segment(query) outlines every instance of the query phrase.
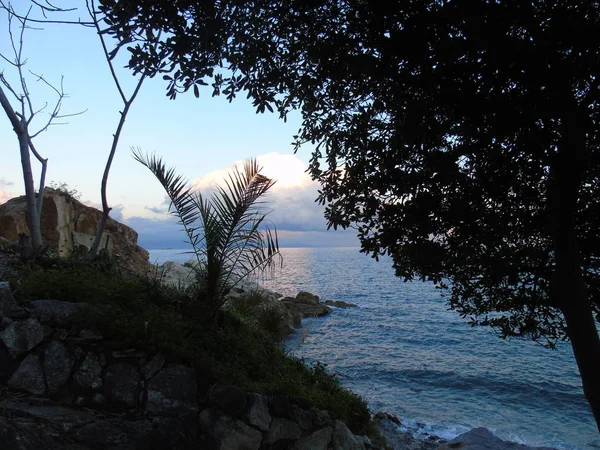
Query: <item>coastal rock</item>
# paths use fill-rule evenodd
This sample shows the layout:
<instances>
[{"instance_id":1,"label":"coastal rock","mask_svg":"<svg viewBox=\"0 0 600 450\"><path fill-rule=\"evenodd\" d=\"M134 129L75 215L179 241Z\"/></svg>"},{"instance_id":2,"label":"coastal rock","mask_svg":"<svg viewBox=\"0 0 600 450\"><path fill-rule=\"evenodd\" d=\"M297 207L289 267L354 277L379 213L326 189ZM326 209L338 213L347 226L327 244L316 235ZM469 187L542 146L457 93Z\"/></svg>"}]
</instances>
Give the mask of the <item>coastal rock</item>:
<instances>
[{"instance_id":1,"label":"coastal rock","mask_svg":"<svg viewBox=\"0 0 600 450\"><path fill-rule=\"evenodd\" d=\"M112 364L107 368L104 378L105 394L112 400L118 403L123 403L128 406L132 407L136 406L138 395L138 391L140 378L140 374L137 368L131 364L125 363Z\"/></svg>"},{"instance_id":2,"label":"coastal rock","mask_svg":"<svg viewBox=\"0 0 600 450\"><path fill-rule=\"evenodd\" d=\"M332 433L332 429L328 427L318 430L311 434L295 442L292 448L295 450L327 450L331 441Z\"/></svg>"},{"instance_id":3,"label":"coastal rock","mask_svg":"<svg viewBox=\"0 0 600 450\"><path fill-rule=\"evenodd\" d=\"M43 324L55 326L66 326L71 324L73 316L78 313L86 310L90 306L86 303L77 303L53 300L36 300L31 302L26 306L32 316L36 318Z\"/></svg>"},{"instance_id":4,"label":"coastal rock","mask_svg":"<svg viewBox=\"0 0 600 450\"><path fill-rule=\"evenodd\" d=\"M192 413L198 410L197 398L196 370L180 365L163 369L156 374L148 383L146 409L151 412L157 412L162 411L184 413Z\"/></svg>"},{"instance_id":5,"label":"coastal rock","mask_svg":"<svg viewBox=\"0 0 600 450\"><path fill-rule=\"evenodd\" d=\"M333 450L365 450L365 446L361 439L359 439L355 436L352 433L348 428L345 423L339 420L335 420L334 423L332 437L332 444Z\"/></svg>"},{"instance_id":6,"label":"coastal rock","mask_svg":"<svg viewBox=\"0 0 600 450\"><path fill-rule=\"evenodd\" d=\"M69 406L63 405L41 398L21 398L17 400L7 402L4 406L5 410L9 412L13 415L37 419L50 424L58 430L67 432L75 427L94 421L97 418L89 412Z\"/></svg>"},{"instance_id":7,"label":"coastal rock","mask_svg":"<svg viewBox=\"0 0 600 450\"><path fill-rule=\"evenodd\" d=\"M328 314L332 311L331 308L319 302L317 296L308 297L305 292L300 292L296 298L290 297L285 297L280 301L290 307L295 312L300 314L303 318L314 317L321 317Z\"/></svg>"},{"instance_id":8,"label":"coastal rock","mask_svg":"<svg viewBox=\"0 0 600 450\"><path fill-rule=\"evenodd\" d=\"M53 341L44 349L44 358L43 367L48 388L51 393L55 393L66 384L70 377L75 363L74 359L64 344L59 341Z\"/></svg>"},{"instance_id":9,"label":"coastal rock","mask_svg":"<svg viewBox=\"0 0 600 450\"><path fill-rule=\"evenodd\" d=\"M143 377L147 380L153 377L164 365L165 361L165 357L159 354L154 356L150 361L143 366L141 372Z\"/></svg>"},{"instance_id":10,"label":"coastal rock","mask_svg":"<svg viewBox=\"0 0 600 450\"><path fill-rule=\"evenodd\" d=\"M250 402L250 406L246 414L246 419L248 420L249 424L260 430L264 431L268 430L272 419L269 410L267 397L263 395L251 393L249 394Z\"/></svg>"},{"instance_id":11,"label":"coastal rock","mask_svg":"<svg viewBox=\"0 0 600 450\"><path fill-rule=\"evenodd\" d=\"M44 197L40 220L41 233L43 242L47 244L61 256L68 257L79 246L90 248L95 238L97 229L102 217L103 213L97 209L83 204L67 193L49 188L45 188ZM137 245L138 233L131 228L109 217L106 224L100 247L115 257L119 265L132 271L142 274L152 273L153 267L148 261L149 253ZM19 240L19 233L30 234L26 221L26 199L24 195L10 200L0 206L0 236L10 241Z\"/></svg>"},{"instance_id":12,"label":"coastal rock","mask_svg":"<svg viewBox=\"0 0 600 450\"><path fill-rule=\"evenodd\" d=\"M357 305L352 303L347 302L338 300L339 301L329 300L325 300L324 304L330 306L332 306L338 308L342 308L357 307Z\"/></svg>"},{"instance_id":13,"label":"coastal rock","mask_svg":"<svg viewBox=\"0 0 600 450\"><path fill-rule=\"evenodd\" d=\"M199 419L200 428L206 433L210 435L214 441L216 450L257 450L261 447L262 437L262 433L238 420L226 416L219 411L212 409L201 411Z\"/></svg>"},{"instance_id":14,"label":"coastal rock","mask_svg":"<svg viewBox=\"0 0 600 450\"><path fill-rule=\"evenodd\" d=\"M14 389L22 390L33 394L40 395L46 393L46 387L44 381L44 376L39 356L30 353L22 362L17 370L8 381L8 386Z\"/></svg>"},{"instance_id":15,"label":"coastal rock","mask_svg":"<svg viewBox=\"0 0 600 450\"><path fill-rule=\"evenodd\" d=\"M0 317L5 318L17 319L26 317L26 313L16 302L9 287L8 283L0 283Z\"/></svg>"},{"instance_id":16,"label":"coastal rock","mask_svg":"<svg viewBox=\"0 0 600 450\"><path fill-rule=\"evenodd\" d=\"M102 378L101 380L102 368L98 355L90 352L86 356L79 369L75 372L74 379L81 388L93 390L100 389L103 385Z\"/></svg>"},{"instance_id":17,"label":"coastal rock","mask_svg":"<svg viewBox=\"0 0 600 450\"><path fill-rule=\"evenodd\" d=\"M268 444L272 444L284 440L298 440L302 435L302 429L298 424L290 420L279 418L274 418L271 423L268 431L265 436L265 439Z\"/></svg>"},{"instance_id":18,"label":"coastal rock","mask_svg":"<svg viewBox=\"0 0 600 450\"><path fill-rule=\"evenodd\" d=\"M179 263L171 261L168 261L159 266L156 272L156 277L162 284L179 288L185 288L194 282L194 271L191 267L183 265Z\"/></svg>"},{"instance_id":19,"label":"coastal rock","mask_svg":"<svg viewBox=\"0 0 600 450\"><path fill-rule=\"evenodd\" d=\"M549 447L534 447L502 440L485 428L481 427L462 434L437 448L440 450L462 449L467 450L557 450Z\"/></svg>"},{"instance_id":20,"label":"coastal rock","mask_svg":"<svg viewBox=\"0 0 600 450\"><path fill-rule=\"evenodd\" d=\"M33 317L23 321L18 321L10 323L7 328L0 333L0 339L4 344L13 358L15 358L32 349L44 340L44 330L40 323Z\"/></svg>"},{"instance_id":21,"label":"coastal rock","mask_svg":"<svg viewBox=\"0 0 600 450\"><path fill-rule=\"evenodd\" d=\"M246 407L247 403L246 394L242 389L232 386L220 384L216 384L211 387L208 392L207 399L209 400L227 414L231 414L235 415L241 413Z\"/></svg>"},{"instance_id":22,"label":"coastal rock","mask_svg":"<svg viewBox=\"0 0 600 450\"><path fill-rule=\"evenodd\" d=\"M432 450L437 449L440 444L440 440L424 440L416 438L415 436L408 432L403 432L399 430L398 426L400 422L396 417L385 413L378 413L375 418L377 429L384 438L392 450Z\"/></svg>"}]
</instances>

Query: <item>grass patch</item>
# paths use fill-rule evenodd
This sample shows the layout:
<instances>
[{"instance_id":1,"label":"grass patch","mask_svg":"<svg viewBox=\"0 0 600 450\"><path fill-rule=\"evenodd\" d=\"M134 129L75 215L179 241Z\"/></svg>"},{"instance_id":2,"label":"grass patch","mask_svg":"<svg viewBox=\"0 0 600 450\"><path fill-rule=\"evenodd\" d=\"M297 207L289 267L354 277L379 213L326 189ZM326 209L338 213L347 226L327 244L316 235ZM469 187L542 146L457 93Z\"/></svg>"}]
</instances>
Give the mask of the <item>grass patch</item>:
<instances>
[{"instance_id":1,"label":"grass patch","mask_svg":"<svg viewBox=\"0 0 600 450\"><path fill-rule=\"evenodd\" d=\"M345 421L354 433L377 436L365 401L340 385L337 379L321 364L310 366L286 354L272 329L279 318L274 311L267 310L257 314L256 299L238 302L231 310L222 309L215 314L202 307L202 299L172 288L165 287L141 277L120 275L109 263L96 266L81 262L69 262L47 259L40 265L23 269L18 280L12 280L15 295L19 301L34 299L51 299L111 306L79 318L80 326L98 331L107 338L115 339L127 346L163 353L170 359L191 365L209 381L230 384L266 395L281 394L310 398L317 409L327 409L337 418Z\"/></svg>"}]
</instances>

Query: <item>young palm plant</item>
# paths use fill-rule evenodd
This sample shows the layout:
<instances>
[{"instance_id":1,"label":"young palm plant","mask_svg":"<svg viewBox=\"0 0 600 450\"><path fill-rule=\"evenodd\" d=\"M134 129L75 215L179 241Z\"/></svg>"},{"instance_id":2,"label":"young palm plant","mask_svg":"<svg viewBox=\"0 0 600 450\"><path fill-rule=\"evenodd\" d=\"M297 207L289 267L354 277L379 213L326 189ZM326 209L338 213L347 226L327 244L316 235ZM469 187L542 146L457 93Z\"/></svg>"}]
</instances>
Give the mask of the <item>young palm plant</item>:
<instances>
[{"instance_id":1,"label":"young palm plant","mask_svg":"<svg viewBox=\"0 0 600 450\"><path fill-rule=\"evenodd\" d=\"M243 170L235 169L225 181L225 186L218 186L210 196L189 187L187 180L176 174L174 168L167 168L159 156L144 154L138 149L133 151L134 158L152 172L164 188L171 201L170 212L178 218L193 249L196 259L196 288L212 310L216 311L224 304L227 293L249 275L257 271L274 267L277 257L281 262L276 229L271 229L264 223L268 213L261 207L265 204L260 200L276 182L261 174L257 161L253 158L244 162Z\"/></svg>"}]
</instances>

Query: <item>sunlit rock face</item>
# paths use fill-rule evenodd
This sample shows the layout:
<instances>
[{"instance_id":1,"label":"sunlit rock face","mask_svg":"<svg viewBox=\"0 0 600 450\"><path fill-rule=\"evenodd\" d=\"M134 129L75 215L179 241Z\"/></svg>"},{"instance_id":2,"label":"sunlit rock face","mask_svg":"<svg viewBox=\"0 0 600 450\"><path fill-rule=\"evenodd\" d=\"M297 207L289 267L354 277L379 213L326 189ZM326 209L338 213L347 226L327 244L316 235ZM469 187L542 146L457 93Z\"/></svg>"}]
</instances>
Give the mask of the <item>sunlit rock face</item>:
<instances>
[{"instance_id":1,"label":"sunlit rock face","mask_svg":"<svg viewBox=\"0 0 600 450\"><path fill-rule=\"evenodd\" d=\"M102 212L92 207L85 205L66 193L46 187L40 222L43 243L48 245L62 257L67 257L79 246L90 248L95 238L97 228L102 216ZM138 235L135 230L109 217L106 224L100 247L108 250L109 254L115 256L120 266L139 273L146 273L152 269L147 251L137 245ZM4 204L0 205L0 236L10 241L17 241L22 233L29 235L29 231L26 221L26 198L22 196L10 200Z\"/></svg>"}]
</instances>

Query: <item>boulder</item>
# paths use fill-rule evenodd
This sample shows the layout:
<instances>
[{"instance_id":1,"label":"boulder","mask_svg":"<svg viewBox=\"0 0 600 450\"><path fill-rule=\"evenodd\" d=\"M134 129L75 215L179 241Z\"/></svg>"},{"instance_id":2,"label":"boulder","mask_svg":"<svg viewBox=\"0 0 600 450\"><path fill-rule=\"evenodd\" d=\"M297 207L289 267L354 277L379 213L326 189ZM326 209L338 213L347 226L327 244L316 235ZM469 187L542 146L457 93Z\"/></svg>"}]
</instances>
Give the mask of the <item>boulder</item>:
<instances>
[{"instance_id":1,"label":"boulder","mask_svg":"<svg viewBox=\"0 0 600 450\"><path fill-rule=\"evenodd\" d=\"M54 300L36 300L31 302L26 306L31 315L37 319L43 324L54 326L64 326L71 325L74 315L89 308L88 303L77 303Z\"/></svg>"},{"instance_id":2,"label":"boulder","mask_svg":"<svg viewBox=\"0 0 600 450\"><path fill-rule=\"evenodd\" d=\"M331 441L332 433L332 429L328 427L318 430L307 436L296 441L293 446L293 450L327 450Z\"/></svg>"},{"instance_id":3,"label":"boulder","mask_svg":"<svg viewBox=\"0 0 600 450\"><path fill-rule=\"evenodd\" d=\"M365 450L365 447L363 441L352 434L352 433L348 428L345 423L339 420L335 420L334 423L332 437L332 446L333 450Z\"/></svg>"},{"instance_id":4,"label":"boulder","mask_svg":"<svg viewBox=\"0 0 600 450\"><path fill-rule=\"evenodd\" d=\"M100 360L97 354L90 352L86 356L79 369L75 372L74 379L80 387L84 389L95 390L102 388L103 384L101 376L102 374L102 367L100 363Z\"/></svg>"},{"instance_id":5,"label":"boulder","mask_svg":"<svg viewBox=\"0 0 600 450\"><path fill-rule=\"evenodd\" d=\"M317 295L312 298L303 297L299 299L291 297L285 297L280 301L290 307L295 312L299 313L303 318L314 317L321 317L328 314L332 311L330 307L318 302L318 298ZM317 300L314 300L315 297Z\"/></svg>"},{"instance_id":6,"label":"boulder","mask_svg":"<svg viewBox=\"0 0 600 450\"><path fill-rule=\"evenodd\" d=\"M142 376L147 380L153 377L164 365L165 361L165 357L161 354L156 355L141 368Z\"/></svg>"},{"instance_id":7,"label":"boulder","mask_svg":"<svg viewBox=\"0 0 600 450\"><path fill-rule=\"evenodd\" d=\"M261 447L262 437L262 433L247 425L241 421L226 416L219 411L212 409L208 409L201 412L199 418L199 423L201 430L211 436L215 444L214 448L218 450L257 450Z\"/></svg>"},{"instance_id":8,"label":"boulder","mask_svg":"<svg viewBox=\"0 0 600 450\"><path fill-rule=\"evenodd\" d=\"M198 410L196 370L180 365L163 369L156 374L148 383L146 409L151 412L164 412L192 413Z\"/></svg>"},{"instance_id":9,"label":"boulder","mask_svg":"<svg viewBox=\"0 0 600 450\"><path fill-rule=\"evenodd\" d=\"M58 341L52 341L45 349L43 367L48 388L51 393L55 393L66 384L70 377L75 363L73 356L62 342Z\"/></svg>"},{"instance_id":10,"label":"boulder","mask_svg":"<svg viewBox=\"0 0 600 450\"><path fill-rule=\"evenodd\" d=\"M107 368L104 377L104 391L108 398L117 403L121 403L134 408L137 404L140 376L139 370L133 365L128 363L119 363L111 365Z\"/></svg>"},{"instance_id":11,"label":"boulder","mask_svg":"<svg viewBox=\"0 0 600 450\"><path fill-rule=\"evenodd\" d=\"M387 413L377 413L374 418L377 428L381 435L392 449L415 450L434 450L443 442L438 439L427 440L419 439L409 432L401 432L398 427L400 423L399 418Z\"/></svg>"},{"instance_id":12,"label":"boulder","mask_svg":"<svg viewBox=\"0 0 600 450\"><path fill-rule=\"evenodd\" d=\"M207 399L225 413L231 415L237 415L245 410L247 403L246 393L241 389L236 387L223 384L214 384L209 390L207 394Z\"/></svg>"},{"instance_id":13,"label":"boulder","mask_svg":"<svg viewBox=\"0 0 600 450\"><path fill-rule=\"evenodd\" d=\"M556 450L549 447L534 447L502 440L485 428L481 427L462 434L437 448L440 450L461 449L468 450Z\"/></svg>"},{"instance_id":14,"label":"boulder","mask_svg":"<svg viewBox=\"0 0 600 450\"><path fill-rule=\"evenodd\" d=\"M279 418L274 418L271 422L269 429L265 436L266 443L273 444L279 441L290 441L299 439L302 435L302 429L298 424L290 420Z\"/></svg>"},{"instance_id":15,"label":"boulder","mask_svg":"<svg viewBox=\"0 0 600 450\"><path fill-rule=\"evenodd\" d=\"M36 354L29 354L23 361L7 383L10 388L21 390L37 395L45 394L46 390L46 386L44 380L44 376L40 359Z\"/></svg>"},{"instance_id":16,"label":"boulder","mask_svg":"<svg viewBox=\"0 0 600 450\"><path fill-rule=\"evenodd\" d=\"M0 333L0 339L4 344L14 359L37 346L44 338L44 330L40 323L33 317L23 321L18 321L10 323L7 328Z\"/></svg>"},{"instance_id":17,"label":"boulder","mask_svg":"<svg viewBox=\"0 0 600 450\"><path fill-rule=\"evenodd\" d=\"M49 188L44 190L44 200L40 220L40 224L43 242L47 244L61 256L69 256L75 248L81 245L90 248L95 238L97 228L102 216L102 212L95 208L85 205L66 193ZM109 217L106 224L100 248L107 249L109 253L115 257L120 266L138 273L146 274L152 273L153 267L148 260L148 252L137 245L138 234L131 228ZM10 241L18 240L20 233L30 234L26 221L26 199L24 195L10 200L0 206L0 236Z\"/></svg>"},{"instance_id":18,"label":"boulder","mask_svg":"<svg viewBox=\"0 0 600 450\"><path fill-rule=\"evenodd\" d=\"M162 284L172 286L178 288L186 288L195 281L193 268L172 261L168 261L159 266L156 272L156 277Z\"/></svg>"},{"instance_id":19,"label":"boulder","mask_svg":"<svg viewBox=\"0 0 600 450\"><path fill-rule=\"evenodd\" d=\"M26 317L26 313L16 302L13 296L9 286L7 282L2 282L0 285L0 317L5 318L17 319Z\"/></svg>"},{"instance_id":20,"label":"boulder","mask_svg":"<svg viewBox=\"0 0 600 450\"><path fill-rule=\"evenodd\" d=\"M267 397L263 395L252 393L249 394L250 406L246 413L246 419L249 424L260 430L264 431L268 430L272 419L269 410Z\"/></svg>"}]
</instances>

